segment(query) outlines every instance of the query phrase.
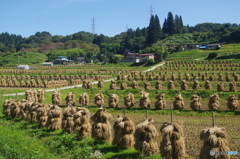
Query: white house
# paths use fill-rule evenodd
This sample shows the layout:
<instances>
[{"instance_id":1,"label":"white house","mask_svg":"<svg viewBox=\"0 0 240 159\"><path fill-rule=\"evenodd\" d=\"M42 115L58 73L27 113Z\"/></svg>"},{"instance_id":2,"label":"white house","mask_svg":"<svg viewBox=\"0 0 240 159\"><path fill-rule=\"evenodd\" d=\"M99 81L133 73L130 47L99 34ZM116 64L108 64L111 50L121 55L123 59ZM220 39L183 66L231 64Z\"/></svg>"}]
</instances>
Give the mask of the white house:
<instances>
[{"instance_id":1,"label":"white house","mask_svg":"<svg viewBox=\"0 0 240 159\"><path fill-rule=\"evenodd\" d=\"M30 67L27 65L19 65L18 64L17 69L24 69L29 70Z\"/></svg>"},{"instance_id":2,"label":"white house","mask_svg":"<svg viewBox=\"0 0 240 159\"><path fill-rule=\"evenodd\" d=\"M138 63L140 60L138 56L138 53L132 52L125 52L124 55L123 62L131 62Z\"/></svg>"},{"instance_id":3,"label":"white house","mask_svg":"<svg viewBox=\"0 0 240 159\"><path fill-rule=\"evenodd\" d=\"M146 54L138 54L138 56L140 60L140 62L148 62L149 58L150 59L154 60L154 54L156 53L148 53Z\"/></svg>"},{"instance_id":4,"label":"white house","mask_svg":"<svg viewBox=\"0 0 240 159\"><path fill-rule=\"evenodd\" d=\"M52 66L55 65L51 62L44 62L43 61L42 66Z\"/></svg>"},{"instance_id":5,"label":"white house","mask_svg":"<svg viewBox=\"0 0 240 159\"><path fill-rule=\"evenodd\" d=\"M125 52L124 55L123 63L124 62L132 62L136 63L143 62L148 62L149 59L153 59L154 61L154 57L155 53L151 53L141 54L129 52Z\"/></svg>"}]
</instances>

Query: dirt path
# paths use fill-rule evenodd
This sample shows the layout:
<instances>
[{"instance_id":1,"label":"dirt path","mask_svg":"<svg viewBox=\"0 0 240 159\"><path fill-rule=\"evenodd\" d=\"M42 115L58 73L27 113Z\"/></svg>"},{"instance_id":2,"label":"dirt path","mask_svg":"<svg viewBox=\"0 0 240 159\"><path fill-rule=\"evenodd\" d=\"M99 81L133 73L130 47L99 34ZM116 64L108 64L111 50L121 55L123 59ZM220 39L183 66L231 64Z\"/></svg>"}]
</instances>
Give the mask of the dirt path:
<instances>
[{"instance_id":1,"label":"dirt path","mask_svg":"<svg viewBox=\"0 0 240 159\"><path fill-rule=\"evenodd\" d=\"M82 87L82 84L80 84L78 85L69 86L58 88L57 89L60 90L61 90L73 88ZM149 69L144 71L144 72L151 71L152 71L158 67L159 67L165 64L165 62L162 63L157 65L152 67L152 68ZM22 93L7 94L2 95L5 96L16 96L16 94L19 95L23 95L26 93L24 92L20 92ZM44 91L47 92L51 92L55 90L57 90L55 89L48 89ZM113 79L104 80L104 82L108 82L117 78L111 78ZM96 84L99 82L97 81L93 82L92 83L92 84Z\"/></svg>"},{"instance_id":2,"label":"dirt path","mask_svg":"<svg viewBox=\"0 0 240 159\"><path fill-rule=\"evenodd\" d=\"M152 67L152 68L149 69L144 71L145 72L152 71L158 67L162 66L166 63L164 62L162 63L157 65Z\"/></svg>"}]
</instances>

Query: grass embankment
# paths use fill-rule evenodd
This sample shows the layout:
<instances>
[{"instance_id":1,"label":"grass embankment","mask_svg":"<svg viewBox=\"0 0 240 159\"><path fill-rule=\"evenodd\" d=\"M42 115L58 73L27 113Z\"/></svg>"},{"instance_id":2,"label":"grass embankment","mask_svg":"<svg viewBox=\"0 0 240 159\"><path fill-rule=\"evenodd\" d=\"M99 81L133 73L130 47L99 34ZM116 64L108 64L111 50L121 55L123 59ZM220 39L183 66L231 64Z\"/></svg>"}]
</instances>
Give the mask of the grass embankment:
<instances>
[{"instance_id":1,"label":"grass embankment","mask_svg":"<svg viewBox=\"0 0 240 159\"><path fill-rule=\"evenodd\" d=\"M102 156L102 158L112 158L117 159L148 158L139 155L135 149L119 150L114 146L107 143L97 143L91 138L78 141L75 134L68 134L62 133L62 130L58 130L51 132L44 128L38 128L37 124L33 124L28 122L17 119L13 119L0 115L0 154L7 158L77 158L81 159L96 158L97 154ZM199 138L200 132L203 129L212 125L211 115L211 111L201 111L197 112L189 111L173 111L173 121L183 121L184 125L184 129L187 151L188 158L197 158L198 154L199 154L202 142ZM240 130L239 114L235 114L231 112L223 111L215 112L215 124L221 127L225 127L227 132L231 150L235 151L239 150L240 137L238 133ZM148 116L155 120L154 124L159 132L160 126L164 123L162 122L170 121L170 110L150 110ZM134 121L135 125L144 120L145 116L146 110L134 108L129 109L125 113ZM112 126L118 114L123 114L123 109L118 109L107 109L113 116L113 120L111 120ZM88 108L92 114L99 108L90 106ZM154 159L161 158L159 155L148 157ZM159 144L161 140L161 136L159 133L158 142Z\"/></svg>"},{"instance_id":2,"label":"grass embankment","mask_svg":"<svg viewBox=\"0 0 240 159\"><path fill-rule=\"evenodd\" d=\"M64 158L75 159L96 159L101 158L105 159L110 158L126 159L137 158L154 158L155 159L162 158L158 155L148 157L144 157L140 154L134 149L118 150L117 147L105 142L101 143L96 142L94 139L90 138L85 139L81 140L82 141L77 140L76 134L70 134L62 133L62 130L58 130L51 132L44 128L38 128L37 124L33 124L19 119L13 119L6 117L4 117L1 113L0 118L0 158L8 158L21 159L23 158L28 159L32 158L45 159L60 159Z\"/></svg>"}]
</instances>

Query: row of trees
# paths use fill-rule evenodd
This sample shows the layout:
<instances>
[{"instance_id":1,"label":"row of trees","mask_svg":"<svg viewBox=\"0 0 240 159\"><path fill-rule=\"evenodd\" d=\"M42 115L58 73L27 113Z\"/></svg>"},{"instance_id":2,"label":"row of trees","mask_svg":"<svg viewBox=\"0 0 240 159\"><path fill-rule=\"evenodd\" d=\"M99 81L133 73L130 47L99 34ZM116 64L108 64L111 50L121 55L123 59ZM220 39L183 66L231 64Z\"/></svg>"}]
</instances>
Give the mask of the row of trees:
<instances>
[{"instance_id":1,"label":"row of trees","mask_svg":"<svg viewBox=\"0 0 240 159\"><path fill-rule=\"evenodd\" d=\"M21 46L21 45L23 42L23 37L20 35L10 34L6 32L7 33L4 33L0 34L0 52L15 52L20 50Z\"/></svg>"},{"instance_id":2,"label":"row of trees","mask_svg":"<svg viewBox=\"0 0 240 159\"><path fill-rule=\"evenodd\" d=\"M168 15L163 24L163 27L161 27L160 22L158 15L152 15L150 19L149 26L146 28L141 28L143 29L137 28L136 30L128 29L127 33L123 41L122 40L122 45L125 49L134 50L138 52L144 48L150 46L158 41L174 34L178 34L185 33L187 32L185 27L183 25L183 21L181 16L175 15L175 19L172 13L170 12L169 11Z\"/></svg>"}]
</instances>

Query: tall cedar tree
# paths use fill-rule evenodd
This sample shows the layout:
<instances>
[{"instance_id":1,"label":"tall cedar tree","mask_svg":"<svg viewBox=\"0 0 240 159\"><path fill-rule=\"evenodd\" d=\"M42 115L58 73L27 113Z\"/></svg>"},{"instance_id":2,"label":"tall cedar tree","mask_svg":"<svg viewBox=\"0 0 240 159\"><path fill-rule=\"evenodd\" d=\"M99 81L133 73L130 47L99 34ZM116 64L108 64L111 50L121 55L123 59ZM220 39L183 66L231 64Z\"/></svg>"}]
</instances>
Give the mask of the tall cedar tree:
<instances>
[{"instance_id":1,"label":"tall cedar tree","mask_svg":"<svg viewBox=\"0 0 240 159\"><path fill-rule=\"evenodd\" d=\"M175 22L175 33L177 34L181 34L182 33L183 25L182 19L181 15L180 17L177 15L175 15L175 20L174 18Z\"/></svg>"},{"instance_id":2,"label":"tall cedar tree","mask_svg":"<svg viewBox=\"0 0 240 159\"><path fill-rule=\"evenodd\" d=\"M159 39L160 41L161 35L161 30L160 23L159 19L157 15L153 16L152 14L150 21L150 23L148 29L148 34L146 42L149 46L154 43L158 41Z\"/></svg>"},{"instance_id":3,"label":"tall cedar tree","mask_svg":"<svg viewBox=\"0 0 240 159\"><path fill-rule=\"evenodd\" d=\"M162 31L160 23L159 18L156 14L155 16L156 29L157 39L158 40L160 40L162 37Z\"/></svg>"},{"instance_id":4,"label":"tall cedar tree","mask_svg":"<svg viewBox=\"0 0 240 159\"><path fill-rule=\"evenodd\" d=\"M167 20L167 24L166 33L170 34L168 35L173 35L175 32L175 25L173 15L170 11L168 14Z\"/></svg>"},{"instance_id":5,"label":"tall cedar tree","mask_svg":"<svg viewBox=\"0 0 240 159\"><path fill-rule=\"evenodd\" d=\"M183 27L183 21L181 15L180 16L180 20L179 18L180 24L180 26Z\"/></svg>"},{"instance_id":6,"label":"tall cedar tree","mask_svg":"<svg viewBox=\"0 0 240 159\"><path fill-rule=\"evenodd\" d=\"M180 34L181 32L181 28L180 19L178 15L175 15L175 20L174 18L175 22L175 32L176 34Z\"/></svg>"},{"instance_id":7,"label":"tall cedar tree","mask_svg":"<svg viewBox=\"0 0 240 159\"><path fill-rule=\"evenodd\" d=\"M167 25L167 19L165 17L162 30L164 34L165 33L169 33L167 31L168 26Z\"/></svg>"},{"instance_id":8,"label":"tall cedar tree","mask_svg":"<svg viewBox=\"0 0 240 159\"><path fill-rule=\"evenodd\" d=\"M162 32L163 30L163 33L170 35L177 34L181 34L183 31L183 26L184 28L183 24L182 17L177 15L176 14L174 19L173 16L173 15L170 11L168 14L167 20L166 17L163 24Z\"/></svg>"}]
</instances>

